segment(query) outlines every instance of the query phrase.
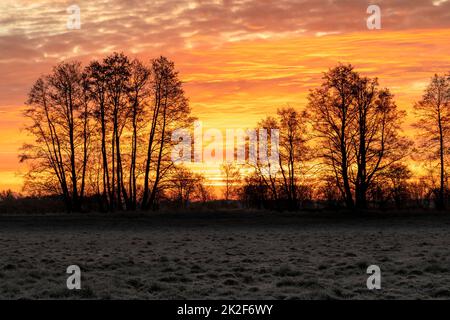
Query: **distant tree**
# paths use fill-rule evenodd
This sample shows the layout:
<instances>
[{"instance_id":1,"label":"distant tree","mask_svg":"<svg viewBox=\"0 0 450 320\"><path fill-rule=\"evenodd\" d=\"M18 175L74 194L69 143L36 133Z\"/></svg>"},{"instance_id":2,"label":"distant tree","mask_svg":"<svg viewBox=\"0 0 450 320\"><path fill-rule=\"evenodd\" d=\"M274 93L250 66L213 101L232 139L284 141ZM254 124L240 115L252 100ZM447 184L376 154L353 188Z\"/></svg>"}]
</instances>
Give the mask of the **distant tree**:
<instances>
[{"instance_id":1,"label":"distant tree","mask_svg":"<svg viewBox=\"0 0 450 320\"><path fill-rule=\"evenodd\" d=\"M199 191L206 191L202 187L204 184L204 177L191 171L191 170L184 166L175 166L172 171L169 179L167 183L167 187L172 198L174 200L179 203L182 208L186 208L191 200L199 196Z\"/></svg>"},{"instance_id":2,"label":"distant tree","mask_svg":"<svg viewBox=\"0 0 450 320\"><path fill-rule=\"evenodd\" d=\"M278 181L279 177L279 171L274 169L269 157L262 157L262 159L257 159L256 163L250 165L254 167L255 173L255 179L249 180L252 184L256 182L262 183L267 189L269 191L271 200L277 202L280 198L279 185ZM271 136L272 132L270 130L275 129L279 130L279 125L278 121L275 117L269 116L257 123L257 131L261 130L267 130L268 134L267 148L264 149L270 150L272 141ZM247 192L251 190L252 189L248 189Z\"/></svg>"},{"instance_id":3,"label":"distant tree","mask_svg":"<svg viewBox=\"0 0 450 320\"><path fill-rule=\"evenodd\" d=\"M381 178L388 190L390 196L393 200L397 208L400 208L405 206L411 196L409 188L408 181L412 176L411 172L405 164L401 163L396 163L389 167L383 174Z\"/></svg>"},{"instance_id":4,"label":"distant tree","mask_svg":"<svg viewBox=\"0 0 450 320\"><path fill-rule=\"evenodd\" d=\"M306 116L305 112L298 111L291 107L279 108L275 117L271 116L265 118L257 124L257 131L262 129L267 131L268 139L266 147L262 148L263 152L272 152L272 143L275 143L272 130L278 130L279 134L278 140L279 144L277 150L279 155L275 166L271 157L263 157L254 164L255 174L258 178L247 180L246 182L252 184L241 190L248 194L250 191L259 192L263 190L269 193L263 196L269 196L271 200L278 204L279 207L291 210L295 210L299 208L300 200L303 200L310 195L310 189L302 180L308 169L307 162L309 159L308 137L306 131ZM261 182L263 185L256 187L255 182Z\"/></svg>"},{"instance_id":5,"label":"distant tree","mask_svg":"<svg viewBox=\"0 0 450 320\"><path fill-rule=\"evenodd\" d=\"M206 184L205 180L206 180L204 177L203 179L199 179L199 181L197 181L196 194L195 193L196 198L204 204L215 199L214 191L212 186Z\"/></svg>"},{"instance_id":6,"label":"distant tree","mask_svg":"<svg viewBox=\"0 0 450 320\"><path fill-rule=\"evenodd\" d=\"M261 209L270 207L268 205L271 200L273 200L272 196L273 196L272 192L270 191L266 181L264 181L262 176L256 171L245 177L242 185L239 192L240 199L245 206L250 207L255 207Z\"/></svg>"},{"instance_id":7,"label":"distant tree","mask_svg":"<svg viewBox=\"0 0 450 320\"><path fill-rule=\"evenodd\" d=\"M300 186L300 177L302 169L306 168L306 163L309 158L309 149L307 145L306 125L306 116L305 112L298 112L292 107L278 109L277 114L280 128L279 165L282 178L282 187L284 194L287 199L289 209L293 210L298 209L299 199L304 196L302 190L305 190L306 185Z\"/></svg>"},{"instance_id":8,"label":"distant tree","mask_svg":"<svg viewBox=\"0 0 450 320\"><path fill-rule=\"evenodd\" d=\"M0 191L0 201L9 201L17 199L21 195L18 195L10 189L6 189L8 190L4 190Z\"/></svg>"},{"instance_id":9,"label":"distant tree","mask_svg":"<svg viewBox=\"0 0 450 320\"><path fill-rule=\"evenodd\" d=\"M446 190L445 179L446 172L445 163L449 141L450 117L450 79L444 76L435 75L431 80L431 82L425 90L421 100L414 105L415 110L419 118L415 125L420 131L423 138L421 142L421 152L425 152L428 156L438 160L439 164L440 179L439 184L439 190L436 203L438 209L444 209L445 205L445 188Z\"/></svg>"},{"instance_id":10,"label":"distant tree","mask_svg":"<svg viewBox=\"0 0 450 320\"><path fill-rule=\"evenodd\" d=\"M342 195L340 191L336 185L335 178L331 176L324 176L323 181L319 187L318 192L317 199L325 201L326 206L330 208L336 208L341 206L342 199Z\"/></svg>"},{"instance_id":11,"label":"distant tree","mask_svg":"<svg viewBox=\"0 0 450 320\"><path fill-rule=\"evenodd\" d=\"M223 196L226 201L228 201L235 198L239 184L241 183L241 178L242 178L240 170L236 163L230 162L224 162L220 168L223 177L224 187Z\"/></svg>"},{"instance_id":12,"label":"distant tree","mask_svg":"<svg viewBox=\"0 0 450 320\"><path fill-rule=\"evenodd\" d=\"M89 129L88 120L88 107L84 80L79 61L70 63L61 63L54 68L52 74L37 80L30 92L27 103L29 107L25 110L24 115L30 119L30 125L25 128L35 139L34 144L24 144L20 157L21 161L31 162L30 170L26 176L25 186L33 189L38 188L39 192L56 193L62 194L68 211L80 211L84 195L86 171L87 166Z\"/></svg>"}]
</instances>

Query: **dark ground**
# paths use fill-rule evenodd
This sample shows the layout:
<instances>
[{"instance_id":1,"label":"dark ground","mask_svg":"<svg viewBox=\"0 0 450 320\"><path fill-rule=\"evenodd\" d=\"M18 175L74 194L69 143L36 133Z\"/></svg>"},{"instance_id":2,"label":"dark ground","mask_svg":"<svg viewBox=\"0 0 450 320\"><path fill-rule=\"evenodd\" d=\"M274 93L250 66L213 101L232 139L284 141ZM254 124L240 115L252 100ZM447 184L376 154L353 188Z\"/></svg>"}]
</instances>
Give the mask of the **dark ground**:
<instances>
[{"instance_id":1,"label":"dark ground","mask_svg":"<svg viewBox=\"0 0 450 320\"><path fill-rule=\"evenodd\" d=\"M134 215L32 215L0 216L0 298L7 299L27 298L36 299L44 298L59 299L75 298L164 299L360 299L450 299L450 214L383 215L345 216L338 214L284 214L235 212ZM66 268L74 263L82 269L82 290L69 291L66 287ZM366 286L366 268L373 264L380 266L382 275L381 290L368 290Z\"/></svg>"}]
</instances>

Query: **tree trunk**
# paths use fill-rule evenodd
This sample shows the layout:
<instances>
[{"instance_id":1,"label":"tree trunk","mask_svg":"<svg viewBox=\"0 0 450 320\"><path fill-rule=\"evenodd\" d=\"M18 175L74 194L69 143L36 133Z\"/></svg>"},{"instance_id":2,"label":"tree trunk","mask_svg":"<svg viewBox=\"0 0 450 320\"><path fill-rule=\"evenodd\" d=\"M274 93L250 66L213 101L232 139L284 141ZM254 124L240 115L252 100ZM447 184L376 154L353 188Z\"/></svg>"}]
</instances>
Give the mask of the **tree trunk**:
<instances>
[{"instance_id":1,"label":"tree trunk","mask_svg":"<svg viewBox=\"0 0 450 320\"><path fill-rule=\"evenodd\" d=\"M445 208L444 193L444 188L445 170L444 165L445 167L444 160L444 146L443 133L442 120L439 111L439 119L438 117L439 128L440 156L440 185L438 198L437 205L437 209L442 210Z\"/></svg>"}]
</instances>

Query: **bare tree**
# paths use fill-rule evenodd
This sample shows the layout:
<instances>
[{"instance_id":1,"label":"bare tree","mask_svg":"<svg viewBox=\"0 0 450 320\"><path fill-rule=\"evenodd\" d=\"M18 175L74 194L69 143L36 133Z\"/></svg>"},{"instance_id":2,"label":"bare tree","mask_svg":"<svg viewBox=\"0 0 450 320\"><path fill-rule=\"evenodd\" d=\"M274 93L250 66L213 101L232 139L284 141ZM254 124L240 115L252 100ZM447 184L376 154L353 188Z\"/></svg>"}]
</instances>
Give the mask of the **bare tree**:
<instances>
[{"instance_id":1,"label":"bare tree","mask_svg":"<svg viewBox=\"0 0 450 320\"><path fill-rule=\"evenodd\" d=\"M35 145L24 145L20 161L34 160L26 179L36 181L36 175L47 182L47 188L52 177L56 177L57 185L54 186L55 190L59 190L63 196L68 211L80 211L84 194L86 171L87 167L89 130L88 119L88 109L85 83L79 62L60 63L53 69L53 73L46 77L38 80L30 91L28 102L29 107L25 112L25 116L31 120L31 124L25 129L35 137Z\"/></svg>"},{"instance_id":2,"label":"bare tree","mask_svg":"<svg viewBox=\"0 0 450 320\"><path fill-rule=\"evenodd\" d=\"M259 122L257 126L258 130L263 129L267 130L269 140L267 142L268 145L265 151L272 150L272 130L278 130L279 134L277 151L279 156L277 166L273 165L268 157L259 159L254 166L255 173L260 179L251 179L246 181L252 185L259 181L263 183L265 187L248 186L242 190L248 193L252 190L256 192L263 190L270 191L271 199L281 207L281 200L286 206L291 211L299 208L299 200L304 197L300 194L306 190L300 183L308 167L306 163L309 158L309 149L307 145L306 122L306 117L305 112L299 112L291 107L278 109L276 117L270 116Z\"/></svg>"},{"instance_id":3,"label":"bare tree","mask_svg":"<svg viewBox=\"0 0 450 320\"><path fill-rule=\"evenodd\" d=\"M412 174L408 167L402 163L396 163L388 168L382 175L382 181L386 181L386 184L389 190L390 197L392 198L397 208L400 208L405 205L407 201L410 197L409 187L407 182L411 178Z\"/></svg>"},{"instance_id":4,"label":"bare tree","mask_svg":"<svg viewBox=\"0 0 450 320\"><path fill-rule=\"evenodd\" d=\"M144 173L144 185L142 201L142 209L150 209L155 205L156 197L158 193L158 186L168 169L173 165L170 160L168 149L170 146L170 135L173 130L189 126L193 122L193 118L189 116L190 112L190 108L176 70L173 62L164 57L153 60L151 69L152 75L152 79L151 92L153 101L150 112L151 116Z\"/></svg>"},{"instance_id":5,"label":"bare tree","mask_svg":"<svg viewBox=\"0 0 450 320\"><path fill-rule=\"evenodd\" d=\"M355 128L356 133L355 146L356 174L352 171L352 182L354 185L356 207L364 210L367 206L366 194L372 182L377 176L387 170L408 155L409 142L399 135L400 129L400 119L405 118L405 112L398 110L391 93L386 89L378 89L376 79L361 78L358 84L357 89L356 103L357 113Z\"/></svg>"},{"instance_id":6,"label":"bare tree","mask_svg":"<svg viewBox=\"0 0 450 320\"><path fill-rule=\"evenodd\" d=\"M86 75L88 83L88 87L90 98L93 104L93 115L95 120L99 126L101 146L102 174L102 196L103 200L102 205L106 206L106 210L111 210L110 206L113 201L112 188L112 184L110 176L110 167L111 167L107 148L107 144L109 127L109 110L107 104L106 74L104 65L96 61L92 61L86 69Z\"/></svg>"},{"instance_id":7,"label":"bare tree","mask_svg":"<svg viewBox=\"0 0 450 320\"><path fill-rule=\"evenodd\" d=\"M128 189L129 195L129 208L133 210L137 209L137 171L136 173L138 157L138 144L140 132L145 126L145 109L148 105L150 97L149 85L151 80L151 73L149 69L138 60L133 60L131 66L131 72L129 98L130 105L131 121L130 128L131 126L132 135L131 152L129 170L129 185Z\"/></svg>"},{"instance_id":8,"label":"bare tree","mask_svg":"<svg viewBox=\"0 0 450 320\"><path fill-rule=\"evenodd\" d=\"M200 202L201 201L204 204L215 199L214 191L212 186L206 184L206 178L204 178L199 181L198 180L197 187L196 196Z\"/></svg>"},{"instance_id":9,"label":"bare tree","mask_svg":"<svg viewBox=\"0 0 450 320\"><path fill-rule=\"evenodd\" d=\"M150 69L138 60L130 61L124 54L114 53L99 62L94 60L83 71L79 62L63 63L55 67L52 74L38 80L30 92L28 102L29 107L24 114L32 121L27 131L35 137L35 143L24 145L20 160L29 162L30 169L26 177L26 187L40 193L62 194L68 210L80 210L84 196L95 196L104 210L126 209L135 210L139 204L145 209L153 207L162 193L159 187L160 183L170 176L173 165L169 154L172 146L171 133L176 129L188 127L194 120L190 115L190 108L173 62L163 57L153 60Z\"/></svg>"},{"instance_id":10,"label":"bare tree","mask_svg":"<svg viewBox=\"0 0 450 320\"><path fill-rule=\"evenodd\" d=\"M354 203L350 182L350 176L349 171L354 155L352 151L352 145L354 137L353 126L354 121L357 115L354 100L355 85L358 79L358 75L353 71L353 67L349 65L339 65L324 74L321 87L312 91L309 96L308 112L313 124L314 130L319 140L319 147L318 149L325 164L332 174L348 208L353 209Z\"/></svg>"},{"instance_id":11,"label":"bare tree","mask_svg":"<svg viewBox=\"0 0 450 320\"><path fill-rule=\"evenodd\" d=\"M182 208L186 208L189 204L191 200L195 198L200 196L199 192L205 189L201 188L204 184L204 177L201 175L193 172L184 166L175 166L171 172L171 176L168 182L168 187L167 187L172 198L179 203Z\"/></svg>"},{"instance_id":12,"label":"bare tree","mask_svg":"<svg viewBox=\"0 0 450 320\"><path fill-rule=\"evenodd\" d=\"M112 200L116 200L116 205L118 209L123 209L123 201L128 204L128 196L124 185L121 140L122 134L125 127L128 115L128 106L127 101L129 90L129 83L131 72L130 60L123 54L113 53L112 55L105 58L103 62L106 76L106 81L107 103L111 111L113 128L111 147L112 163L112 179L113 183L112 194ZM114 203L111 203L111 208L115 207Z\"/></svg>"},{"instance_id":13,"label":"bare tree","mask_svg":"<svg viewBox=\"0 0 450 320\"><path fill-rule=\"evenodd\" d=\"M291 107L279 109L277 113L279 121L280 135L279 158L279 165L282 177L282 182L284 193L287 198L289 209L293 210L298 209L299 204L298 201L300 196L299 194L301 190L299 183L302 169L306 168L306 163L309 158L309 149L307 145L307 140L305 122L306 116L305 112L298 112Z\"/></svg>"},{"instance_id":14,"label":"bare tree","mask_svg":"<svg viewBox=\"0 0 450 320\"><path fill-rule=\"evenodd\" d=\"M272 201L278 202L280 198L279 185L277 180L279 179L279 171L274 169L269 157L262 157L261 159L259 156L255 164L250 164L255 170L255 175L259 178L255 179L249 180L249 182L254 183L257 181L263 183L270 192ZM257 131L261 130L267 130L268 133L267 150L271 150L271 146L272 138L271 140L272 129L279 129L279 125L278 120L274 117L268 116L257 124ZM258 136L258 143L259 141L259 134ZM260 151L258 149L258 154Z\"/></svg>"},{"instance_id":15,"label":"bare tree","mask_svg":"<svg viewBox=\"0 0 450 320\"><path fill-rule=\"evenodd\" d=\"M272 199L272 194L262 176L256 171L245 177L243 184L240 191L240 199L247 207L267 208Z\"/></svg>"},{"instance_id":16,"label":"bare tree","mask_svg":"<svg viewBox=\"0 0 450 320\"><path fill-rule=\"evenodd\" d=\"M228 201L235 197L237 192L237 188L241 180L241 174L240 170L237 165L233 162L224 162L220 168L223 177L223 181L225 184L223 194L225 200Z\"/></svg>"},{"instance_id":17,"label":"bare tree","mask_svg":"<svg viewBox=\"0 0 450 320\"><path fill-rule=\"evenodd\" d=\"M420 131L423 137L422 142L422 151L432 158L438 158L440 176L439 191L437 199L437 208L442 210L445 206L445 174L446 176L445 160L448 144L450 124L450 81L447 77L435 75L426 89L421 100L414 105L415 110L419 116L419 120L415 125Z\"/></svg>"},{"instance_id":18,"label":"bare tree","mask_svg":"<svg viewBox=\"0 0 450 320\"><path fill-rule=\"evenodd\" d=\"M400 121L405 116L404 112L399 111L393 99L393 95L386 89L379 89L377 80L360 76L351 65L339 65L324 74L324 81L321 87L310 93L308 109L320 147L323 152L321 156L325 165L335 178L336 183L344 198L348 208L366 209L367 205L367 192L375 178L390 166L404 158L408 153L409 142L400 136Z\"/></svg>"}]
</instances>

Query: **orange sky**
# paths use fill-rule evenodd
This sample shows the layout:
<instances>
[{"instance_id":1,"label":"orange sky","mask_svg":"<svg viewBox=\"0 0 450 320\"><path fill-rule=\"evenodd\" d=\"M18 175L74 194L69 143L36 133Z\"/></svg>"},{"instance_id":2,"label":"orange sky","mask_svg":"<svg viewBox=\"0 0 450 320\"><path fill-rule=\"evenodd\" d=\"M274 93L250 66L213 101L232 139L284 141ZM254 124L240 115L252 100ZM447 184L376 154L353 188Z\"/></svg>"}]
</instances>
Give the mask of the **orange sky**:
<instances>
[{"instance_id":1,"label":"orange sky","mask_svg":"<svg viewBox=\"0 0 450 320\"><path fill-rule=\"evenodd\" d=\"M230 0L168 1L98 1L95 5L90 1L79 1L82 25L80 30L66 30L67 1L5 1L0 4L0 189L20 190L22 182L19 173L24 170L18 163L18 148L28 137L20 130L24 124L20 113L28 91L39 75L49 72L52 66L61 60L76 59L86 62L117 50L144 60L163 54L174 60L183 80L194 113L207 127L228 128L249 128L264 116L275 112L278 107L289 105L299 108L305 107L308 90L318 85L322 73L339 62L352 63L362 74L379 77L381 85L390 88L401 108L411 112L412 103L418 99L433 73L450 73L450 1L377 1L382 11L382 30L368 30L365 25L367 1L338 1L326 0L309 1L291 0L274 1ZM405 130L413 117L410 113L404 122ZM207 170L217 174L217 168L208 166Z\"/></svg>"}]
</instances>

